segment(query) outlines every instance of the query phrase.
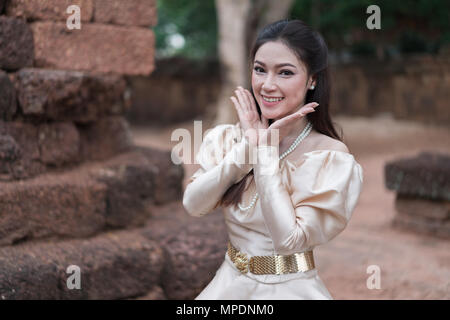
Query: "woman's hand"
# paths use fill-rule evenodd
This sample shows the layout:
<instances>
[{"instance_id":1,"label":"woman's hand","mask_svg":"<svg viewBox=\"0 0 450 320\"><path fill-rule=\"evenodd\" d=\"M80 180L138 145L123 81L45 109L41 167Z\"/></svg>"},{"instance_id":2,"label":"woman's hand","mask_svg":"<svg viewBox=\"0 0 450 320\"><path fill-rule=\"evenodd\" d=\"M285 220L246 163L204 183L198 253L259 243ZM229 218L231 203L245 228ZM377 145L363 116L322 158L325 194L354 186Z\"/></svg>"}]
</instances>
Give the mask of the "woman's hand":
<instances>
[{"instance_id":1,"label":"woman's hand","mask_svg":"<svg viewBox=\"0 0 450 320\"><path fill-rule=\"evenodd\" d=\"M308 113L315 112L315 108L320 104L314 102L306 104L302 107L296 112L280 119L272 123L268 129L261 131L258 137L258 145L269 145L278 146L283 139L293 129L299 125L299 120L308 114ZM278 130L278 139L273 139L270 137L277 137L273 134L275 130Z\"/></svg>"},{"instance_id":2,"label":"woman's hand","mask_svg":"<svg viewBox=\"0 0 450 320\"><path fill-rule=\"evenodd\" d=\"M239 86L235 91L236 97L232 96L230 98L234 105L236 109L240 121L241 127L244 131L244 135L248 138L251 145L257 146L258 142L258 129L268 129L268 121L262 115L262 120L260 120L255 101L252 95L249 91Z\"/></svg>"},{"instance_id":3,"label":"woman's hand","mask_svg":"<svg viewBox=\"0 0 450 320\"><path fill-rule=\"evenodd\" d=\"M301 109L294 113L276 121L269 126L268 121L261 113L261 121L257 110L255 101L252 95L249 91L239 86L237 90L235 90L236 97L230 97L237 111L240 122L245 134L248 138L250 143L255 146L260 145L265 145L269 143L273 145L278 145L283 138L290 132L292 128L298 125L298 120L302 118L307 114L316 111L313 109L320 104L314 102L304 105ZM272 130L278 130L278 141L271 141L269 139L273 132Z\"/></svg>"}]
</instances>

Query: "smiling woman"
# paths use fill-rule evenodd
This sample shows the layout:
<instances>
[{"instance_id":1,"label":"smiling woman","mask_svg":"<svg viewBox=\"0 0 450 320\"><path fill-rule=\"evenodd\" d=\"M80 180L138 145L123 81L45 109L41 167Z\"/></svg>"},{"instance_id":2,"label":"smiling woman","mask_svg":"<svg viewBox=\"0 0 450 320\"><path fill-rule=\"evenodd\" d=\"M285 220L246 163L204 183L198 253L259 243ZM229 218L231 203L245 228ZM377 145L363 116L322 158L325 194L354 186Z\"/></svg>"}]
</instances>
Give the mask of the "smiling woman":
<instances>
[{"instance_id":1,"label":"smiling woman","mask_svg":"<svg viewBox=\"0 0 450 320\"><path fill-rule=\"evenodd\" d=\"M334 129L328 112L329 100L328 54L326 45L321 36L299 20L283 20L267 26L260 32L251 52L252 76L251 92L239 86L231 98L240 118L237 124L218 125L206 134L196 158L201 167L191 178L183 197L183 204L190 215L199 217L209 213L219 206L223 206L229 237L228 249L223 263L212 280L195 299L333 299L318 275L314 260L313 248L328 242L344 230L358 201L363 181L363 171ZM256 163L248 157L256 151L257 159Z\"/></svg>"}]
</instances>

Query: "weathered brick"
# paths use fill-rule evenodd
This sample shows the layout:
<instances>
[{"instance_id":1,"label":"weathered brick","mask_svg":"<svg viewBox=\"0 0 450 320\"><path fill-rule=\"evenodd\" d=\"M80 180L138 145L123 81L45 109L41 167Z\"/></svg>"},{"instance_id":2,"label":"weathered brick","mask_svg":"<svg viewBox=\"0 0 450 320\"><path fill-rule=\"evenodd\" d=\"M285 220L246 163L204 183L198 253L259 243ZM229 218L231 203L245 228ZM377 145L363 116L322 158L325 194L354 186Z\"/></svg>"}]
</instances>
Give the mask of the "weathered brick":
<instances>
[{"instance_id":1,"label":"weathered brick","mask_svg":"<svg viewBox=\"0 0 450 320\"><path fill-rule=\"evenodd\" d=\"M40 160L47 165L57 166L60 167L67 163L79 162L79 158L80 140L79 133L74 124L70 122L59 122L55 123L44 123L39 126L38 133L38 142L40 150Z\"/></svg>"},{"instance_id":2,"label":"weathered brick","mask_svg":"<svg viewBox=\"0 0 450 320\"><path fill-rule=\"evenodd\" d=\"M8 149L11 150L7 153L11 154L12 148L17 150L14 157L7 157L1 160L2 166L2 173L0 176L0 180L5 181L20 179L24 179L35 176L46 171L46 167L40 160L40 154L38 142L38 126L30 123L26 123L18 121L6 122L2 122L0 119L0 136L11 137L9 138L10 143Z\"/></svg>"},{"instance_id":3,"label":"weathered brick","mask_svg":"<svg viewBox=\"0 0 450 320\"><path fill-rule=\"evenodd\" d=\"M40 243L0 248L0 299L91 299L124 299L143 295L152 289L159 283L159 279L165 263L164 252L156 242L146 239L139 234L139 230L131 231L109 232L90 239L80 240L68 240L57 243ZM80 289L69 289L67 285L68 279L74 272L67 273L67 267L74 265L80 268Z\"/></svg>"},{"instance_id":4,"label":"weathered brick","mask_svg":"<svg viewBox=\"0 0 450 320\"><path fill-rule=\"evenodd\" d=\"M51 167L58 167L75 163L81 160L79 151L80 147L80 139L79 134L75 126L71 122L61 123L48 123L36 124L18 121L0 123L0 136L4 136L4 141L9 142L4 147L4 154L9 156L0 157L1 171L0 180L7 181L30 178L45 172Z\"/></svg>"},{"instance_id":5,"label":"weathered brick","mask_svg":"<svg viewBox=\"0 0 450 320\"><path fill-rule=\"evenodd\" d=\"M95 0L94 22L111 24L137 26L145 27L154 26L157 24L156 3L156 0L129 0L125 1L121 0Z\"/></svg>"},{"instance_id":6,"label":"weathered brick","mask_svg":"<svg viewBox=\"0 0 450 320\"><path fill-rule=\"evenodd\" d=\"M126 84L122 76L110 74L96 74L85 72L39 69L22 69L16 75L15 81L18 92L18 99L23 115L28 116L38 116L42 119L83 122L95 121L108 114L123 114L129 103L126 98Z\"/></svg>"},{"instance_id":7,"label":"weathered brick","mask_svg":"<svg viewBox=\"0 0 450 320\"><path fill-rule=\"evenodd\" d=\"M8 70L11 71L26 67L32 66L34 58L34 50L33 35L28 24L19 19L5 16L0 16L0 69Z\"/></svg>"},{"instance_id":8,"label":"weathered brick","mask_svg":"<svg viewBox=\"0 0 450 320\"><path fill-rule=\"evenodd\" d=\"M10 80L9 76L4 72L0 70L0 119L7 120L11 120L16 112L17 105L16 100L16 93L13 84Z\"/></svg>"},{"instance_id":9,"label":"weathered brick","mask_svg":"<svg viewBox=\"0 0 450 320\"><path fill-rule=\"evenodd\" d=\"M64 23L42 22L37 22L30 25L33 31L35 47L35 63L36 67L105 72L113 72L121 74L138 75L150 74L154 68L154 34L149 28L125 27L97 24L84 24L80 30L69 30Z\"/></svg>"},{"instance_id":10,"label":"weathered brick","mask_svg":"<svg viewBox=\"0 0 450 320\"><path fill-rule=\"evenodd\" d=\"M93 14L93 0L19 0L10 0L6 7L6 15L13 16L29 20L41 20L62 21L66 21L70 14L66 12L68 7L71 5L78 5L80 8L80 17L81 21L91 21Z\"/></svg>"},{"instance_id":11,"label":"weathered brick","mask_svg":"<svg viewBox=\"0 0 450 320\"><path fill-rule=\"evenodd\" d=\"M439 237L450 239L450 220L443 220L443 221L420 216L412 216L406 213L399 211L395 216L392 222L392 226L402 229L410 231L429 235Z\"/></svg>"},{"instance_id":12,"label":"weathered brick","mask_svg":"<svg viewBox=\"0 0 450 320\"><path fill-rule=\"evenodd\" d=\"M124 118L119 116L110 116L88 124L86 125L78 125L78 129L80 133L81 143L81 148L80 150L81 158L85 160L103 160L115 155L129 150L133 147L133 143L130 129L128 124Z\"/></svg>"},{"instance_id":13,"label":"weathered brick","mask_svg":"<svg viewBox=\"0 0 450 320\"><path fill-rule=\"evenodd\" d=\"M7 182L9 183L0 182L0 237L0 245L8 245L21 241L49 237L85 237L94 235L104 229L106 222L106 188L104 184L88 178L84 175L67 174L62 176L48 175L42 175L37 178L29 179L25 183L21 181Z\"/></svg>"},{"instance_id":14,"label":"weathered brick","mask_svg":"<svg viewBox=\"0 0 450 320\"><path fill-rule=\"evenodd\" d=\"M151 158L139 147L130 152L119 155L102 162L87 163L63 172L59 171L50 172L25 181L0 182L0 245L9 245L21 241L45 238L73 237L75 238L91 236L108 228L126 227L143 225L151 214L147 205L155 203L155 190L162 187L156 184L158 179L177 180L180 186L182 181L182 167L174 166L179 172L165 171L160 162L154 162L155 157L167 158L170 153L152 149L147 152L156 154ZM168 185L161 192L172 193ZM166 201L173 201L181 198L181 193L174 198ZM0 141L5 140L0 136Z\"/></svg>"},{"instance_id":15,"label":"weathered brick","mask_svg":"<svg viewBox=\"0 0 450 320\"><path fill-rule=\"evenodd\" d=\"M395 202L395 207L397 211L414 218L414 217L425 218L433 220L440 221L450 220L450 202L443 200L439 201L402 196L403 195L397 195Z\"/></svg>"},{"instance_id":16,"label":"weathered brick","mask_svg":"<svg viewBox=\"0 0 450 320\"><path fill-rule=\"evenodd\" d=\"M0 163L2 167L0 171L0 181L8 181L31 178L53 169L70 166L81 162L95 160L106 160L116 155L130 150L134 147L129 126L125 119L119 116L109 116L87 124L79 123L75 126L72 122L53 122L38 124L29 122L15 121L5 122L0 120L0 135L4 141L8 142L3 151L4 157L0 158ZM16 156L7 156L12 154Z\"/></svg>"},{"instance_id":17,"label":"weathered brick","mask_svg":"<svg viewBox=\"0 0 450 320\"><path fill-rule=\"evenodd\" d=\"M142 234L148 238L157 241L167 251L167 262L161 278L161 285L168 299L194 299L213 278L214 274L223 262L226 250L227 234L226 226L220 208L203 218L200 224L196 218L188 215L180 202L174 201L167 205L152 209L152 217Z\"/></svg>"},{"instance_id":18,"label":"weathered brick","mask_svg":"<svg viewBox=\"0 0 450 320\"><path fill-rule=\"evenodd\" d=\"M415 157L391 161L385 165L385 182L387 189L396 190L398 194L408 196L424 198L435 200L450 200L450 157L442 153L423 152Z\"/></svg>"},{"instance_id":19,"label":"weathered brick","mask_svg":"<svg viewBox=\"0 0 450 320\"><path fill-rule=\"evenodd\" d=\"M150 148L146 148L138 147L137 149L144 154L148 161L158 168L159 174L155 175L154 184L155 186L153 196L155 204L162 204L182 198L183 191L181 182L184 177L184 172L181 166L174 165L171 159L171 152L158 152Z\"/></svg>"}]
</instances>

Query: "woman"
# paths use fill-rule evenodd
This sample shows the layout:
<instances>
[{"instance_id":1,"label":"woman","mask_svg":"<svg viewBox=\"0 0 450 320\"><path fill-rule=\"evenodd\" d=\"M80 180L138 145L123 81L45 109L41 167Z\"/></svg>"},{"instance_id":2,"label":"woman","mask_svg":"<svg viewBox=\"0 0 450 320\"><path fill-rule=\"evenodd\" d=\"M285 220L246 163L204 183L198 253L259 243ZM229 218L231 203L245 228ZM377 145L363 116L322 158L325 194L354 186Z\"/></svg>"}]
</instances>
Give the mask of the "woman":
<instances>
[{"instance_id":1,"label":"woman","mask_svg":"<svg viewBox=\"0 0 450 320\"><path fill-rule=\"evenodd\" d=\"M218 125L207 133L196 158L201 167L191 178L184 194L183 205L192 216L202 216L223 205L229 237L228 249L223 263L212 280L195 299L333 299L319 277L314 263L313 248L331 240L346 227L361 192L363 177L362 169L334 129L328 112L330 83L328 71L328 49L321 36L299 20L283 20L266 26L259 34L251 51L252 75L251 92L239 86L231 98L240 119L236 125Z\"/></svg>"}]
</instances>

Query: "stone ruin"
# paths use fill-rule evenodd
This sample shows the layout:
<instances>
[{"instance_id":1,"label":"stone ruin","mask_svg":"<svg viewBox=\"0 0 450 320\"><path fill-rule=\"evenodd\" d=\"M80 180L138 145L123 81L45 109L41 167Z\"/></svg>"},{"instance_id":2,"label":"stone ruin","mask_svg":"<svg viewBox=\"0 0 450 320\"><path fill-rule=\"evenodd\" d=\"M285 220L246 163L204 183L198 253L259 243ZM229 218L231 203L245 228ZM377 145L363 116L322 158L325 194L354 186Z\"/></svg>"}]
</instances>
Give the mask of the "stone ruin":
<instances>
[{"instance_id":1,"label":"stone ruin","mask_svg":"<svg viewBox=\"0 0 450 320\"><path fill-rule=\"evenodd\" d=\"M392 222L394 227L439 237L450 239L450 155L432 152L423 152L415 157L396 160L385 165L385 181L387 189L396 190L396 198L395 202L396 214Z\"/></svg>"},{"instance_id":2,"label":"stone ruin","mask_svg":"<svg viewBox=\"0 0 450 320\"><path fill-rule=\"evenodd\" d=\"M226 244L226 239L215 234L225 234L219 214L200 225L191 223L191 218L181 208L183 168L172 163L170 153L133 145L130 129L124 115L130 105L130 93L125 76L149 75L154 69L154 35L151 27L157 24L156 0L0 0L0 299L184 299L194 298L212 277L211 273L223 259L225 248L215 244ZM69 30L66 23L68 17L67 6L77 4L81 10L81 29ZM79 267L81 288L69 288L68 283L72 265ZM198 238L201 234L212 239L208 244ZM188 251L195 246L197 253Z\"/></svg>"}]
</instances>

